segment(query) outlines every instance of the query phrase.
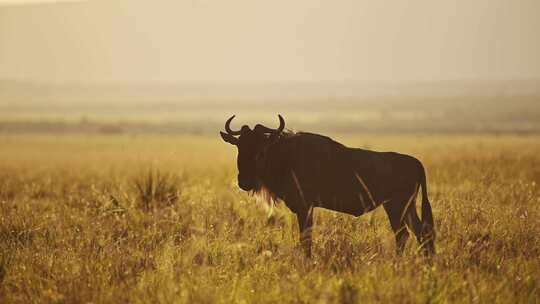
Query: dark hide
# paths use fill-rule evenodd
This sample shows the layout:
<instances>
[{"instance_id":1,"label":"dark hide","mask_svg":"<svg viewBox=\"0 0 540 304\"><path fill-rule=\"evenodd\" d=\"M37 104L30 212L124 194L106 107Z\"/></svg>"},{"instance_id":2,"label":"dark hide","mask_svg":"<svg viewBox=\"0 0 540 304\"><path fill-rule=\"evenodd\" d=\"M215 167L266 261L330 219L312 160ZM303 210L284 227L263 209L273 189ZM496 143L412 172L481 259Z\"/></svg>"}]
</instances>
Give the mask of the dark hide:
<instances>
[{"instance_id":1,"label":"dark hide","mask_svg":"<svg viewBox=\"0 0 540 304\"><path fill-rule=\"evenodd\" d=\"M428 202L425 171L420 161L413 157L392 152L377 152L347 147L324 136L307 133L298 133L293 135L285 136L269 147L261 161L258 177L264 186L280 199L299 217L300 230L309 229L303 226L312 224L312 207L319 207L359 216L376 208L382 204L389 217L393 231L396 233L397 251L401 254L408 235L406 224L414 232L418 240L428 252L434 253L434 227L430 203ZM422 189L422 223L414 207L419 185Z\"/></svg>"}]
</instances>

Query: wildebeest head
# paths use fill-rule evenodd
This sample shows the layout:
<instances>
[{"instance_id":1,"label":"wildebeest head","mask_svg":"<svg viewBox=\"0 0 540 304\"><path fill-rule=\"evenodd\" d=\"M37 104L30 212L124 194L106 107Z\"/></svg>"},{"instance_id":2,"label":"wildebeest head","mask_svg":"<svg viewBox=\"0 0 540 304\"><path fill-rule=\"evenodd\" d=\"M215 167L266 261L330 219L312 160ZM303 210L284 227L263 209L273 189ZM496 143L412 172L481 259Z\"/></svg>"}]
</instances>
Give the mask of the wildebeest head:
<instances>
[{"instance_id":1,"label":"wildebeest head","mask_svg":"<svg viewBox=\"0 0 540 304\"><path fill-rule=\"evenodd\" d=\"M258 174L259 160L264 154L268 146L275 142L283 131L285 127L285 123L282 116L278 115L280 123L278 129L272 129L259 124L256 125L252 131L249 126L245 125L238 131L231 130L230 125L235 116L235 114L226 121L225 126L226 132L219 132L224 141L236 146L238 150L237 164L239 172L238 177L238 184L240 188L246 191L258 190L261 186Z\"/></svg>"}]
</instances>

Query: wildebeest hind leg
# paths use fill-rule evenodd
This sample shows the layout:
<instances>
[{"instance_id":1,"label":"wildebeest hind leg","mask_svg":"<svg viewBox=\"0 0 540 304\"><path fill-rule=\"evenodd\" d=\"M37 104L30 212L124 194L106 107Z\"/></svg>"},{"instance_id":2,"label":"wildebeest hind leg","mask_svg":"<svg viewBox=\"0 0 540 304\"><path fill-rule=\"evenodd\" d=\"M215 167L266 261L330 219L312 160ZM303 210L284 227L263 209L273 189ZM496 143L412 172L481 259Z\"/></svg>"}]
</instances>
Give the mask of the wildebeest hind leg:
<instances>
[{"instance_id":1,"label":"wildebeest hind leg","mask_svg":"<svg viewBox=\"0 0 540 304\"><path fill-rule=\"evenodd\" d=\"M409 209L406 216L406 221L407 225L414 233L418 242L422 245L423 240L422 239L422 224L420 219L413 204L413 206L409 208Z\"/></svg>"},{"instance_id":2,"label":"wildebeest hind leg","mask_svg":"<svg viewBox=\"0 0 540 304\"><path fill-rule=\"evenodd\" d=\"M409 235L408 231L406 227L404 213L406 203L408 199L392 199L384 204L383 206L389 218L392 229L395 235L396 245L396 253L400 256L403 252Z\"/></svg>"}]
</instances>

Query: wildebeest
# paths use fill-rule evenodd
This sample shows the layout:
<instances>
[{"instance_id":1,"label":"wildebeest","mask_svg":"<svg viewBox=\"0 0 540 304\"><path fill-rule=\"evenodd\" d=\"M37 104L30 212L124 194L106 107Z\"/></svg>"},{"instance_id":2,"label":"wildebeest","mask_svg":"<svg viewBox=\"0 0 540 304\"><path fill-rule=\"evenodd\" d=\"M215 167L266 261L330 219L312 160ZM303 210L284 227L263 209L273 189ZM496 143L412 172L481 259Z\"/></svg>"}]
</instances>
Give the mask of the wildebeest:
<instances>
[{"instance_id":1,"label":"wildebeest","mask_svg":"<svg viewBox=\"0 0 540 304\"><path fill-rule=\"evenodd\" d=\"M399 256L402 252L409 235L407 226L413 231L424 252L428 254L435 253L434 241L435 237L432 212L427 193L426 176L422 163L412 156L391 152L378 152L348 147L325 136L309 133L284 131L285 123L281 115L278 115L280 124L276 130L258 124L252 129L245 124L239 131L231 131L230 124L235 116L230 117L225 124L226 132L220 132L222 139L238 148L237 166L239 171L238 178L238 186L245 191L264 192L270 196L272 200L282 200L290 210L296 214L300 231L300 241L307 256L311 256L311 240L313 220L313 207L319 207L358 216L370 211L382 205L388 216L396 241L396 250ZM421 221L418 216L415 205L420 186L422 191Z\"/></svg>"}]
</instances>

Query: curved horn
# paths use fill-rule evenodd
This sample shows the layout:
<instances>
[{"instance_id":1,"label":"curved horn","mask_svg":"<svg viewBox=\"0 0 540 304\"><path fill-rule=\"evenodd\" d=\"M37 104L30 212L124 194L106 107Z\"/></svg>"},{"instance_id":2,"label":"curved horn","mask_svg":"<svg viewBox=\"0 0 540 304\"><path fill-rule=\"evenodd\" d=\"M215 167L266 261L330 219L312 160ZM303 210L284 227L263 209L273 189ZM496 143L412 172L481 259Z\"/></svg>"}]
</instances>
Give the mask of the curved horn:
<instances>
[{"instance_id":1,"label":"curved horn","mask_svg":"<svg viewBox=\"0 0 540 304\"><path fill-rule=\"evenodd\" d=\"M280 115L278 115L280 123L279 127L276 129L272 129L262 125L258 124L256 127L263 131L264 133L279 134L284 130L285 126L285 122L282 116Z\"/></svg>"},{"instance_id":2,"label":"curved horn","mask_svg":"<svg viewBox=\"0 0 540 304\"><path fill-rule=\"evenodd\" d=\"M278 119L279 117L280 124L277 130L276 129L276 133L280 133L284 130L285 126L285 122L283 118L279 113L278 115Z\"/></svg>"},{"instance_id":3,"label":"curved horn","mask_svg":"<svg viewBox=\"0 0 540 304\"><path fill-rule=\"evenodd\" d=\"M241 133L241 131L235 131L231 130L230 125L231 121L235 118L235 115L233 115L226 121L225 126L225 130L226 130L228 134L235 135L240 135Z\"/></svg>"}]
</instances>

